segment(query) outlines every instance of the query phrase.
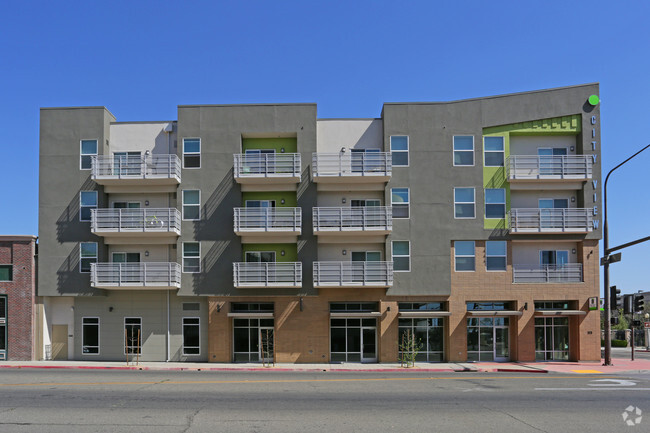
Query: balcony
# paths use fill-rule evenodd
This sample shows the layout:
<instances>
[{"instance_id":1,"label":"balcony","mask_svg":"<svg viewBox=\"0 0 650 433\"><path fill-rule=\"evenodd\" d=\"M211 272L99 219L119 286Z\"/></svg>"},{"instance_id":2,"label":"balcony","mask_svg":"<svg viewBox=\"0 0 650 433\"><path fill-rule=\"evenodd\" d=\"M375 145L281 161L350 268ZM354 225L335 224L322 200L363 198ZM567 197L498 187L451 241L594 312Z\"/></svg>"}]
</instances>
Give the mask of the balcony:
<instances>
[{"instance_id":1,"label":"balcony","mask_svg":"<svg viewBox=\"0 0 650 433\"><path fill-rule=\"evenodd\" d=\"M312 162L313 170L313 181L318 183L319 190L328 190L349 189L351 183L356 184L358 189L373 190L380 190L384 188L384 184L389 181L392 175L392 158L389 152L341 152L337 153L314 153Z\"/></svg>"},{"instance_id":2,"label":"balcony","mask_svg":"<svg viewBox=\"0 0 650 433\"><path fill-rule=\"evenodd\" d=\"M139 288L150 290L171 290L180 288L181 282L181 265L176 263L139 262L141 263L95 263L91 264L91 286L96 288L105 289L131 290Z\"/></svg>"},{"instance_id":3,"label":"balcony","mask_svg":"<svg viewBox=\"0 0 650 433\"><path fill-rule=\"evenodd\" d=\"M386 288L392 286L393 282L393 262L370 261L360 262L351 262L314 262L313 274L314 284L315 287L353 287Z\"/></svg>"},{"instance_id":4,"label":"balcony","mask_svg":"<svg viewBox=\"0 0 650 433\"><path fill-rule=\"evenodd\" d=\"M92 166L91 175L93 180L97 183L105 186L105 193L133 192L174 192L181 181L181 167L180 160L174 153L164 155L126 156L101 155L92 157Z\"/></svg>"},{"instance_id":5,"label":"balcony","mask_svg":"<svg viewBox=\"0 0 650 433\"><path fill-rule=\"evenodd\" d=\"M253 243L276 242L293 243L297 242L297 238L301 233L301 222L302 217L301 208L286 207L270 208L261 208L234 208L234 230L237 235L242 236L242 243Z\"/></svg>"},{"instance_id":6,"label":"balcony","mask_svg":"<svg viewBox=\"0 0 650 433\"><path fill-rule=\"evenodd\" d=\"M508 216L510 233L514 234L547 233L588 233L594 230L593 217L593 209L572 208L558 209L536 208L517 208L510 211Z\"/></svg>"},{"instance_id":7,"label":"balcony","mask_svg":"<svg viewBox=\"0 0 650 433\"><path fill-rule=\"evenodd\" d=\"M252 263L248 262L235 262L233 265L233 275L234 287L239 288L302 288L302 262L270 262L264 263L256 262Z\"/></svg>"},{"instance_id":8,"label":"balcony","mask_svg":"<svg viewBox=\"0 0 650 433\"><path fill-rule=\"evenodd\" d=\"M236 182L242 185L242 191L287 190L295 190L301 179L301 155L298 153L263 153L259 154L255 153L251 154L234 154L234 175Z\"/></svg>"},{"instance_id":9,"label":"balcony","mask_svg":"<svg viewBox=\"0 0 650 433\"><path fill-rule=\"evenodd\" d=\"M583 282L582 264L578 263L555 265L513 265L513 283L579 283Z\"/></svg>"},{"instance_id":10,"label":"balcony","mask_svg":"<svg viewBox=\"0 0 650 433\"><path fill-rule=\"evenodd\" d=\"M392 207L382 206L376 207L317 207L313 208L313 228L314 234L319 236L319 241L326 241L337 237L340 239L343 235L348 242L349 240L349 235L360 236L364 237L362 241L373 242L382 242L385 235L389 234L392 230ZM379 238L375 240L369 240L364 238L373 236L378 236Z\"/></svg>"},{"instance_id":11,"label":"balcony","mask_svg":"<svg viewBox=\"0 0 650 433\"><path fill-rule=\"evenodd\" d=\"M168 244L175 243L177 238L181 233L181 219L180 212L174 208L139 208L135 209L91 209L91 232L96 235L103 236L106 244L139 244L143 243L154 244Z\"/></svg>"},{"instance_id":12,"label":"balcony","mask_svg":"<svg viewBox=\"0 0 650 433\"><path fill-rule=\"evenodd\" d=\"M538 188L543 187L549 189L581 189L581 182L592 179L592 173L593 159L591 155L551 156L521 155L511 155L507 160L506 166L507 176L512 188L517 189Z\"/></svg>"}]
</instances>

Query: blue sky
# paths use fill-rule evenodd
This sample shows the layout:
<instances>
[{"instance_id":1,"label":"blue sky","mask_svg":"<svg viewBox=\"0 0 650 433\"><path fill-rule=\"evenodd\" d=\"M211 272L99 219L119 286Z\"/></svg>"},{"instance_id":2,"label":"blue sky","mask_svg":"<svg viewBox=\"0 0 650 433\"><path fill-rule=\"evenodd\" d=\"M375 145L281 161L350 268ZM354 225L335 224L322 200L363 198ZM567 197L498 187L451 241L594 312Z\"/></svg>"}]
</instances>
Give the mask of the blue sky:
<instances>
[{"instance_id":1,"label":"blue sky","mask_svg":"<svg viewBox=\"0 0 650 433\"><path fill-rule=\"evenodd\" d=\"M7 1L3 3L3 24L0 28L0 112L5 130L0 145L3 169L0 174L4 197L0 220L0 234L37 234L39 106L105 105L122 121L176 119L176 105L200 103L317 102L319 117L379 117L383 101L443 101L595 82L601 82L602 174L650 142L650 56L649 3L645 1L614 2L440 1L188 1ZM650 193L650 149L612 176L609 186L610 245L650 235ZM650 243L624 250L622 262L611 266L611 281L626 293L650 289Z\"/></svg>"}]
</instances>

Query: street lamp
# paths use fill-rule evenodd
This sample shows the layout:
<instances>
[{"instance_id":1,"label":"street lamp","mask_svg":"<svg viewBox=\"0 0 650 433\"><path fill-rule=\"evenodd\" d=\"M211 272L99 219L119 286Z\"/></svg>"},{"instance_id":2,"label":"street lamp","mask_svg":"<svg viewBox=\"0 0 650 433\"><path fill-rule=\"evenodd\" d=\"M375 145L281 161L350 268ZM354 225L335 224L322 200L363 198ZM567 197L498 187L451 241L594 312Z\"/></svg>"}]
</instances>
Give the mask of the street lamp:
<instances>
[{"instance_id":1,"label":"street lamp","mask_svg":"<svg viewBox=\"0 0 650 433\"><path fill-rule=\"evenodd\" d=\"M609 255L612 251L609 250L608 230L607 211L607 185L610 175L617 169L645 150L649 148L649 144L609 171L604 182L604 225L603 231L604 249L604 260L601 261L604 267L604 290L605 326L604 334L605 346L604 365L607 366L611 365L611 314L609 294L609 264L611 263Z\"/></svg>"}]
</instances>

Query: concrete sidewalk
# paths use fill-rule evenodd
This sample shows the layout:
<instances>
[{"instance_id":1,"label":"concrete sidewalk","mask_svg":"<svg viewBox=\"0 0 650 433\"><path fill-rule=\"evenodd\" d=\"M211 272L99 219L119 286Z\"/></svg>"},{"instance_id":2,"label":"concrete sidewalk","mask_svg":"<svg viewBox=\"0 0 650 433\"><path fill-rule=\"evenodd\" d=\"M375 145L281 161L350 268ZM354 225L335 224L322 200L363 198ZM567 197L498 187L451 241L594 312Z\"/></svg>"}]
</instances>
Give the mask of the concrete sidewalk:
<instances>
[{"instance_id":1,"label":"concrete sidewalk","mask_svg":"<svg viewBox=\"0 0 650 433\"><path fill-rule=\"evenodd\" d=\"M258 363L214 363L142 362L137 365L120 362L53 361L6 361L0 362L0 368L40 368L51 369L122 370L173 371L240 371L244 372L259 371L304 372L461 372L501 372L524 373L542 373L555 372L579 374L606 374L610 373L650 371L650 360L632 360L620 358L613 358L613 366L604 367L601 362L556 362L522 363L513 362L497 363L416 363L415 367L407 368L400 367L400 363L387 363L365 364L351 363L329 364L275 364L275 366L265 367Z\"/></svg>"}]
</instances>

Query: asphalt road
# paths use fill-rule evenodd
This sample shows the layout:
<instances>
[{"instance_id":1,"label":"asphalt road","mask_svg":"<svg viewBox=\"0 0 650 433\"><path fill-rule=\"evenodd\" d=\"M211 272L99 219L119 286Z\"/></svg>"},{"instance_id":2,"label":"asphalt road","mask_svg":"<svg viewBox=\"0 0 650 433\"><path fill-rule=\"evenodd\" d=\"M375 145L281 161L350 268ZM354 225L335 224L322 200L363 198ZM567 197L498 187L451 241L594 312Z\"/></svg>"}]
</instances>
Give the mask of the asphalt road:
<instances>
[{"instance_id":1,"label":"asphalt road","mask_svg":"<svg viewBox=\"0 0 650 433\"><path fill-rule=\"evenodd\" d=\"M489 373L380 373L182 372L75 370L3 369L0 373L0 432L7 432L282 432L416 432L439 431L462 432L609 432L650 430L650 375L627 376ZM639 424L627 426L621 414L631 405L643 411ZM635 412L628 420L639 420Z\"/></svg>"}]
</instances>

